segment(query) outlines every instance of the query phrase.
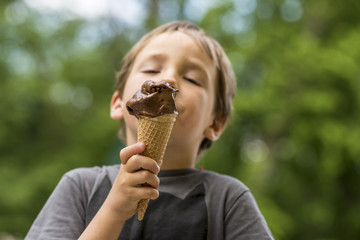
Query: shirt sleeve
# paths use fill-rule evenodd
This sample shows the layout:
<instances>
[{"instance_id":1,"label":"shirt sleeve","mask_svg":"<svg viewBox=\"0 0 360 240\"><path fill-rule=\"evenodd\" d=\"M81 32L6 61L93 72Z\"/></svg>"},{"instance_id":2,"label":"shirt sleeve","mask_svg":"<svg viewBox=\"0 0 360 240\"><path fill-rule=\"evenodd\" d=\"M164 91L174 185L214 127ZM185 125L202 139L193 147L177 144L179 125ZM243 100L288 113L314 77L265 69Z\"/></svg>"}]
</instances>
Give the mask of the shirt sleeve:
<instances>
[{"instance_id":1,"label":"shirt sleeve","mask_svg":"<svg viewBox=\"0 0 360 240\"><path fill-rule=\"evenodd\" d=\"M83 195L81 184L77 182L66 173L60 181L34 222L25 238L27 240L44 240L67 239L77 239L81 234L84 228L85 222L84 218L85 214L86 201Z\"/></svg>"},{"instance_id":2,"label":"shirt sleeve","mask_svg":"<svg viewBox=\"0 0 360 240\"><path fill-rule=\"evenodd\" d=\"M225 220L224 224L225 230L225 239L228 240L257 240L259 239L270 240L274 239L266 223L266 222L259 209L254 198L249 190L247 190L240 195L236 200L228 211L225 216Z\"/></svg>"}]
</instances>

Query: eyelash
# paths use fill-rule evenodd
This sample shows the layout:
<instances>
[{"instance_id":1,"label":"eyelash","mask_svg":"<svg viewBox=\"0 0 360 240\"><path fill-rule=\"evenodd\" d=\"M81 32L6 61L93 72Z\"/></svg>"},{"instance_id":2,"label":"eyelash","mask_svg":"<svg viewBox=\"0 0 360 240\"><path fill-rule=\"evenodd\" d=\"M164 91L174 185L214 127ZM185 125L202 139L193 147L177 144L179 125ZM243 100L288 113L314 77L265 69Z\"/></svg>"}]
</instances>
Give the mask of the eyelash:
<instances>
[{"instance_id":1,"label":"eyelash","mask_svg":"<svg viewBox=\"0 0 360 240\"><path fill-rule=\"evenodd\" d=\"M185 80L197 86L201 86L198 82L192 79L193 78L184 77ZM142 71L143 73L148 74L156 74L160 72L161 71L153 70L146 70Z\"/></svg>"},{"instance_id":2,"label":"eyelash","mask_svg":"<svg viewBox=\"0 0 360 240\"><path fill-rule=\"evenodd\" d=\"M194 80L190 78L184 77L184 79L193 84L196 84L194 85L200 86L200 84Z\"/></svg>"},{"instance_id":3,"label":"eyelash","mask_svg":"<svg viewBox=\"0 0 360 240\"><path fill-rule=\"evenodd\" d=\"M155 74L160 72L156 70L146 70L144 71L142 72L144 73L151 74Z\"/></svg>"}]
</instances>

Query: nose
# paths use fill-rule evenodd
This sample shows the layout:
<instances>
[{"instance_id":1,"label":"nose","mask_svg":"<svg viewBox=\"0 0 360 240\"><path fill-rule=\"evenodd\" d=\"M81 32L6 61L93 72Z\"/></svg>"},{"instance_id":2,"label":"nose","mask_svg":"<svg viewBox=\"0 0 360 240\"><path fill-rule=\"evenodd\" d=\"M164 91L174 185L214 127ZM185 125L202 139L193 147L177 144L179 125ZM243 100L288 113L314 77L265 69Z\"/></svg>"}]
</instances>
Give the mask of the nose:
<instances>
[{"instance_id":1,"label":"nose","mask_svg":"<svg viewBox=\"0 0 360 240\"><path fill-rule=\"evenodd\" d=\"M152 80L158 82L162 81L166 81L169 84L176 89L179 89L179 86L177 82L175 77L172 77L172 75L164 75L166 76L162 75L164 76L158 76L160 77Z\"/></svg>"},{"instance_id":2,"label":"nose","mask_svg":"<svg viewBox=\"0 0 360 240\"><path fill-rule=\"evenodd\" d=\"M162 78L161 81L165 81L169 84L176 89L178 89L178 85L176 81L168 78Z\"/></svg>"},{"instance_id":3,"label":"nose","mask_svg":"<svg viewBox=\"0 0 360 240\"><path fill-rule=\"evenodd\" d=\"M165 81L169 84L176 89L179 89L179 85L178 81L179 75L175 69L163 69L160 74L159 74L155 77L152 80L156 82Z\"/></svg>"}]
</instances>

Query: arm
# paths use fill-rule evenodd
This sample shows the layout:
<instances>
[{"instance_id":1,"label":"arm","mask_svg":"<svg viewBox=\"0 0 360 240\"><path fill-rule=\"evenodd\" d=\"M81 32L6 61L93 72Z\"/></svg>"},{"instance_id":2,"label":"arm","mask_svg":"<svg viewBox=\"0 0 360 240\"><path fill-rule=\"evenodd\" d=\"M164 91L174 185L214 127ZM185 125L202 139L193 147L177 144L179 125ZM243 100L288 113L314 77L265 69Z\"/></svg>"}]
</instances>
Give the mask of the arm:
<instances>
[{"instance_id":1,"label":"arm","mask_svg":"<svg viewBox=\"0 0 360 240\"><path fill-rule=\"evenodd\" d=\"M145 150L145 143L138 143L125 148L120 152L120 156L122 163L118 175L104 203L90 223L79 238L88 240L95 239L118 239L124 224L126 220L132 217L136 212L138 202L142 199L156 199L159 195L158 189L159 185L159 180L156 175L160 169L156 162L152 159L139 155L137 155Z\"/></svg>"}]
</instances>

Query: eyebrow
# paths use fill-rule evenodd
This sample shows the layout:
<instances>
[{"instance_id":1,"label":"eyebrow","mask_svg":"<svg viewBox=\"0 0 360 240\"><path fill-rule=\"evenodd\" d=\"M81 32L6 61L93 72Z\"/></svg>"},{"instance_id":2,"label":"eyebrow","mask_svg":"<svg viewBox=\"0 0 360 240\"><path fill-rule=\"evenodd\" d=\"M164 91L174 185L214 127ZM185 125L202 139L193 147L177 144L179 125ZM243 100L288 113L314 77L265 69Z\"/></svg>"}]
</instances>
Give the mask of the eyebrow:
<instances>
[{"instance_id":1,"label":"eyebrow","mask_svg":"<svg viewBox=\"0 0 360 240\"><path fill-rule=\"evenodd\" d=\"M142 62L154 60L159 60L161 61L167 58L167 55L162 53L153 53L155 54L150 54L146 56L145 57L143 61Z\"/></svg>"}]
</instances>

